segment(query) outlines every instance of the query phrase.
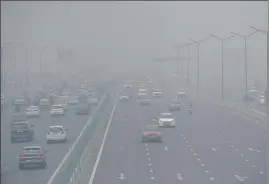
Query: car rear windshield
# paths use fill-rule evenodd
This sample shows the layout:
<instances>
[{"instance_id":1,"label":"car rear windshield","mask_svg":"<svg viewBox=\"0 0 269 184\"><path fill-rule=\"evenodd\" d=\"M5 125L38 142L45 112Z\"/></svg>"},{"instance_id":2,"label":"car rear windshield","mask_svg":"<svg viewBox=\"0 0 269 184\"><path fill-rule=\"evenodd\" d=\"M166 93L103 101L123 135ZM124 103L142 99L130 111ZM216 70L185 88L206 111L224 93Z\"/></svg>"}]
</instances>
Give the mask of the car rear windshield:
<instances>
[{"instance_id":1,"label":"car rear windshield","mask_svg":"<svg viewBox=\"0 0 269 184\"><path fill-rule=\"evenodd\" d=\"M28 124L26 123L13 123L12 126L12 128L17 129L28 129Z\"/></svg>"},{"instance_id":2,"label":"car rear windshield","mask_svg":"<svg viewBox=\"0 0 269 184\"><path fill-rule=\"evenodd\" d=\"M173 115L171 114L161 114L160 118L173 118Z\"/></svg>"},{"instance_id":3,"label":"car rear windshield","mask_svg":"<svg viewBox=\"0 0 269 184\"><path fill-rule=\"evenodd\" d=\"M158 130L158 126L156 125L149 125L145 126L145 129L143 130L148 131L154 131Z\"/></svg>"},{"instance_id":4,"label":"car rear windshield","mask_svg":"<svg viewBox=\"0 0 269 184\"><path fill-rule=\"evenodd\" d=\"M24 148L22 149L22 153L37 153L41 152L41 148L35 147L27 147L29 148Z\"/></svg>"},{"instance_id":5,"label":"car rear windshield","mask_svg":"<svg viewBox=\"0 0 269 184\"><path fill-rule=\"evenodd\" d=\"M49 132L56 133L63 131L64 130L60 127L50 127L49 130Z\"/></svg>"}]
</instances>

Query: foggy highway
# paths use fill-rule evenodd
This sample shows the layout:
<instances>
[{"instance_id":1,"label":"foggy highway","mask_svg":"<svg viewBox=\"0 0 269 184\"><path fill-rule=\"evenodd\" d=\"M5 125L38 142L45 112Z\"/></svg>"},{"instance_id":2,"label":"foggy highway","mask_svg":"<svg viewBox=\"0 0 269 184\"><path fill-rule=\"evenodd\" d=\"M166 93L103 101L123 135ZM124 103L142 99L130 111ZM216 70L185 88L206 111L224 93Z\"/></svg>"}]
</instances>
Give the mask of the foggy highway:
<instances>
[{"instance_id":1,"label":"foggy highway","mask_svg":"<svg viewBox=\"0 0 269 184\"><path fill-rule=\"evenodd\" d=\"M141 127L145 125L155 123L151 120L157 117L160 113L168 111L168 104L172 97L172 91L166 93L164 97L160 99L152 99L152 104L149 106L139 106L138 101L135 99L129 102L118 102L116 108L115 112L99 164L92 184L105 183L118 183L120 182L132 184L139 183L180 183L179 179L183 183L203 183L236 184L243 180L245 184L260 183L265 183L265 165L264 161L266 158L266 131L261 127L245 117L233 113L226 109L207 103L197 100L193 101L193 114L189 115L187 111L187 104L183 104L181 112L173 112L176 118L177 128L163 128L163 143L141 143Z\"/></svg>"},{"instance_id":2,"label":"foggy highway","mask_svg":"<svg viewBox=\"0 0 269 184\"><path fill-rule=\"evenodd\" d=\"M89 119L89 115L75 115L75 106L69 105L69 109L64 117L51 117L48 111L42 112L40 118L28 118L29 123L35 125L35 136L33 141L21 143L11 143L10 136L10 130L11 116L12 112L10 107L2 114L1 119L1 158L5 168L4 173L1 178L1 183L5 183L10 184L14 183L29 184L43 183L45 184L56 169L64 157ZM21 148L30 145L39 145L47 150L47 168L43 169L33 169L19 170L18 164L18 160ZM65 143L59 143L51 144L47 145L46 140L46 136L49 126L55 124L63 126L68 129L67 135L69 140ZM94 111L95 107L91 109Z\"/></svg>"}]
</instances>

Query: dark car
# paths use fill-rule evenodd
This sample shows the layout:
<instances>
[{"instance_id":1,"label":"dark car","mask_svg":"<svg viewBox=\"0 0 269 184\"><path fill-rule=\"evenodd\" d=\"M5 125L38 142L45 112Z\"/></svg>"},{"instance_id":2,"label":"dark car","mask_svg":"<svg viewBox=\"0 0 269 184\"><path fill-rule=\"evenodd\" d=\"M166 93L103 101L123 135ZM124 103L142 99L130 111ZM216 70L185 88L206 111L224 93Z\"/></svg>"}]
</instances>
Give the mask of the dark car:
<instances>
[{"instance_id":1,"label":"dark car","mask_svg":"<svg viewBox=\"0 0 269 184\"><path fill-rule=\"evenodd\" d=\"M21 151L19 157L19 169L23 169L27 167L40 167L44 168L47 166L45 153L44 149L40 146L27 146L29 147L24 147Z\"/></svg>"},{"instance_id":2,"label":"dark car","mask_svg":"<svg viewBox=\"0 0 269 184\"><path fill-rule=\"evenodd\" d=\"M27 122L29 121L25 121L21 120L23 121L13 121L11 124L11 142L20 141L25 141L23 140L30 141L34 139L34 125L31 125Z\"/></svg>"},{"instance_id":3,"label":"dark car","mask_svg":"<svg viewBox=\"0 0 269 184\"><path fill-rule=\"evenodd\" d=\"M180 111L181 103L182 102L178 99L173 99L170 104L169 106L169 110L172 111Z\"/></svg>"},{"instance_id":4,"label":"dark car","mask_svg":"<svg viewBox=\"0 0 269 184\"><path fill-rule=\"evenodd\" d=\"M146 125L142 130L142 142L162 142L162 133L157 125Z\"/></svg>"},{"instance_id":5,"label":"dark car","mask_svg":"<svg viewBox=\"0 0 269 184\"><path fill-rule=\"evenodd\" d=\"M87 114L91 113L90 112L90 107L88 103L79 103L76 108L76 114L82 115Z\"/></svg>"}]
</instances>

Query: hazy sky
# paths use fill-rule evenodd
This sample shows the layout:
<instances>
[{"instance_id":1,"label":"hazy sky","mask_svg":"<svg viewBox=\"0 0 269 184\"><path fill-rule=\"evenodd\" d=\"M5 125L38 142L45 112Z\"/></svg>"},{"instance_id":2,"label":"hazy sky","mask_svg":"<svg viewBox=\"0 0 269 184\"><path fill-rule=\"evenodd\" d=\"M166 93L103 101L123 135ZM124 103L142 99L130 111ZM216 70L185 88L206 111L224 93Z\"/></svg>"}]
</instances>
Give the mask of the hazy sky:
<instances>
[{"instance_id":1,"label":"hazy sky","mask_svg":"<svg viewBox=\"0 0 269 184\"><path fill-rule=\"evenodd\" d=\"M6 42L11 41L22 41L31 45L48 46L52 51L54 47L60 47L69 48L75 51L79 55L78 62L97 63L101 66L111 64L128 63L139 64L148 62L152 57L171 56L175 55L175 51L171 48L171 44L181 40L188 41L188 37L200 40L212 32L222 37L230 36L230 31L246 34L253 30L248 27L252 25L262 29L268 29L268 1L214 2L207 2L203 1L199 2L164 2L159 1L153 2L89 2L85 1L79 2L74 1L66 2L28 2L24 1L20 2L6 2L1 5L1 45ZM243 42L238 39L232 47Z\"/></svg>"}]
</instances>

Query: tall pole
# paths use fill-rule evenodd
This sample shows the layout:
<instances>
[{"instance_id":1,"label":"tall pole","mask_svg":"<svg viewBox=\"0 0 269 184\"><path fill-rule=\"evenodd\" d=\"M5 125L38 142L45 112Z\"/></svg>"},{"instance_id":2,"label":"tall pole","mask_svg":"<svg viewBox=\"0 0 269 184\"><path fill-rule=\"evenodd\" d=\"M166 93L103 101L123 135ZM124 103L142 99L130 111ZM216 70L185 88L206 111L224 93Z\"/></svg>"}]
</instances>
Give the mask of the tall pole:
<instances>
[{"instance_id":1,"label":"tall pole","mask_svg":"<svg viewBox=\"0 0 269 184\"><path fill-rule=\"evenodd\" d=\"M190 44L188 44L188 64L187 77L187 84L190 91Z\"/></svg>"},{"instance_id":2,"label":"tall pole","mask_svg":"<svg viewBox=\"0 0 269 184\"><path fill-rule=\"evenodd\" d=\"M224 96L224 74L223 70L225 69L223 69L224 65L224 52L223 54L224 50L224 43L223 42L225 41L221 40L222 49L221 56L222 54L221 67L221 82L222 80L221 85L221 99L223 102Z\"/></svg>"},{"instance_id":3,"label":"tall pole","mask_svg":"<svg viewBox=\"0 0 269 184\"><path fill-rule=\"evenodd\" d=\"M244 48L245 52L244 55L245 53L245 86L246 100L246 104L248 104L248 69L247 54L247 36L244 37L245 45L245 50Z\"/></svg>"},{"instance_id":4,"label":"tall pole","mask_svg":"<svg viewBox=\"0 0 269 184\"><path fill-rule=\"evenodd\" d=\"M39 66L40 74L42 74L42 51L41 49L40 56L40 61Z\"/></svg>"},{"instance_id":5,"label":"tall pole","mask_svg":"<svg viewBox=\"0 0 269 184\"><path fill-rule=\"evenodd\" d=\"M197 74L197 92L199 96L199 89L200 83L199 85L200 73L200 42L198 42L198 67L197 71L198 69Z\"/></svg>"},{"instance_id":6,"label":"tall pole","mask_svg":"<svg viewBox=\"0 0 269 184\"><path fill-rule=\"evenodd\" d=\"M179 45L177 48L177 64L176 62L177 66L177 77L179 77Z\"/></svg>"}]
</instances>

